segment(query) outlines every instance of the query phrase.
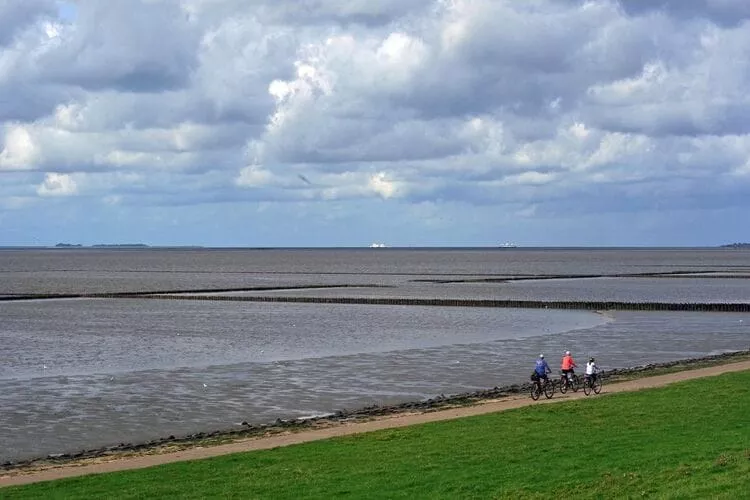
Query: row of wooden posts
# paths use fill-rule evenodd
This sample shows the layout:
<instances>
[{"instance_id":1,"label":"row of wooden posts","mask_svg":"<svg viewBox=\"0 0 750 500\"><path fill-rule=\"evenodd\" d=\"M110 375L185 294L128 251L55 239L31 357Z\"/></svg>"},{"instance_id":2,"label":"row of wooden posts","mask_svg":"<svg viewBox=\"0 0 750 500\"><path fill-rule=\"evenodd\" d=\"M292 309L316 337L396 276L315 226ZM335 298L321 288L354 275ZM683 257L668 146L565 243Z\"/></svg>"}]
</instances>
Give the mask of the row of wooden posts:
<instances>
[{"instance_id":1,"label":"row of wooden posts","mask_svg":"<svg viewBox=\"0 0 750 500\"><path fill-rule=\"evenodd\" d=\"M250 295L239 296L235 295L196 295L184 294L122 295L118 297L187 300L232 301L340 304L425 306L462 307L526 308L549 309L663 311L740 312L750 312L750 303L685 303L649 302L591 301L555 301L519 300L461 299L427 298L348 297L317 297Z\"/></svg>"},{"instance_id":2,"label":"row of wooden posts","mask_svg":"<svg viewBox=\"0 0 750 500\"><path fill-rule=\"evenodd\" d=\"M166 292L109 293L79 294L30 294L7 296L0 296L0 301L86 298L183 300L255 302L345 304L407 306L476 307L592 310L672 311L727 312L750 312L750 303L693 303L647 302L597 301L562 301L467 299L383 297L334 297L247 295L198 295L194 292L190 293Z\"/></svg>"}]
</instances>

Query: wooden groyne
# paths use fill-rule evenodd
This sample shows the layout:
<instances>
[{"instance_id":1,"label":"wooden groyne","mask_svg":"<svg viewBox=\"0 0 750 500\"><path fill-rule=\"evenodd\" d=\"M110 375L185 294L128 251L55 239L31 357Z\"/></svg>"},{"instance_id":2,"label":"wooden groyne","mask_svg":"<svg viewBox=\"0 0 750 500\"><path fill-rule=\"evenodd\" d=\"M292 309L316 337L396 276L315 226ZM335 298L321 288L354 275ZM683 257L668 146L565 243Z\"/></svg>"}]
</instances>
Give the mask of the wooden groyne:
<instances>
[{"instance_id":1,"label":"wooden groyne","mask_svg":"<svg viewBox=\"0 0 750 500\"><path fill-rule=\"evenodd\" d=\"M465 299L361 297L308 297L286 296L213 296L182 294L174 295L155 294L149 295L133 295L119 294L118 298L144 298L168 300L197 300L254 302L295 303L410 306L470 307L509 308L560 309L583 310L621 310L644 311L687 311L710 312L750 312L750 303L689 303L643 302L595 301L552 301L518 300Z\"/></svg>"},{"instance_id":2,"label":"wooden groyne","mask_svg":"<svg viewBox=\"0 0 750 500\"><path fill-rule=\"evenodd\" d=\"M416 282L442 284L479 283L503 283L527 281L566 280L595 279L604 278L638 278L671 279L740 279L745 280L750 279L750 275L746 274L722 275L712 274L705 272L675 271L676 272L654 273L601 274L536 275L469 278L425 278L410 280Z\"/></svg>"},{"instance_id":3,"label":"wooden groyne","mask_svg":"<svg viewBox=\"0 0 750 500\"><path fill-rule=\"evenodd\" d=\"M260 286L236 288L223 288L219 289L213 288L182 290L157 290L143 291L109 292L56 293L52 292L40 293L23 293L0 295L0 301L17 301L67 299L118 298L174 298L173 295L178 297L183 294L191 295L192 300L202 299L211 300L211 296L195 294L280 291L297 290L351 288L392 288L387 285L371 285L334 284L332 285L307 285L273 286Z\"/></svg>"},{"instance_id":4,"label":"wooden groyne","mask_svg":"<svg viewBox=\"0 0 750 500\"><path fill-rule=\"evenodd\" d=\"M271 287L259 287L222 289L155 291L131 292L22 294L10 296L0 296L0 302L17 301L63 299L132 299L255 302L329 304L410 306L467 307L552 309L575 310L671 311L691 312L750 312L750 303L703 303L596 301L576 301L492 299L420 298L400 297L341 297L261 295L204 295L208 293L219 294L223 293L285 291L305 289L360 288L393 288L385 285L307 285L303 286Z\"/></svg>"}]
</instances>

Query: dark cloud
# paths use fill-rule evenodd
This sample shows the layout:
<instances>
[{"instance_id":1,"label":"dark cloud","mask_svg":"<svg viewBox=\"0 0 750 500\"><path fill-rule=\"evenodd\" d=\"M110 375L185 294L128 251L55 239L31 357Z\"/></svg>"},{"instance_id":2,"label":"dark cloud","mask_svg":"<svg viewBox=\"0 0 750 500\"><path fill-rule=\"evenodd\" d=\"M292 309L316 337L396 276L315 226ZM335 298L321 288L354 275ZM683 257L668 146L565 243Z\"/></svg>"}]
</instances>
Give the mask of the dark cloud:
<instances>
[{"instance_id":1,"label":"dark cloud","mask_svg":"<svg viewBox=\"0 0 750 500\"><path fill-rule=\"evenodd\" d=\"M291 2L272 0L253 1L255 14L266 23L288 24L305 26L316 25L326 26L360 24L370 28L377 28L420 12L428 11L434 4L433 0L382 0L378 2L367 0L298 0ZM218 2L207 3L204 8L229 14L235 14L249 5L243 0L222 0Z\"/></svg>"},{"instance_id":2,"label":"dark cloud","mask_svg":"<svg viewBox=\"0 0 750 500\"><path fill-rule=\"evenodd\" d=\"M63 89L30 83L23 81L11 81L4 83L0 83L0 122L31 122L44 117L53 112L57 105L74 94Z\"/></svg>"},{"instance_id":3,"label":"dark cloud","mask_svg":"<svg viewBox=\"0 0 750 500\"><path fill-rule=\"evenodd\" d=\"M90 90L104 90L109 89L128 92L154 92L185 87L189 83L190 77L195 68L200 33L197 26L191 24L177 3L169 2L151 2L140 0L111 0L107 2L83 2L78 5L74 24L69 26L65 42L48 51L39 61L40 78L78 86Z\"/></svg>"},{"instance_id":4,"label":"dark cloud","mask_svg":"<svg viewBox=\"0 0 750 500\"><path fill-rule=\"evenodd\" d=\"M675 135L684 136L718 135L731 134L744 135L750 133L750 122L747 118L750 111L750 103L734 103L670 102L668 103L651 103L639 105L626 105L613 107L588 109L583 115L591 124L604 129L617 132L643 134L655 137Z\"/></svg>"},{"instance_id":5,"label":"dark cloud","mask_svg":"<svg viewBox=\"0 0 750 500\"><path fill-rule=\"evenodd\" d=\"M53 19L57 10L54 0L31 0L11 1L13 0L0 2L0 48L11 44L18 35L41 18L46 18Z\"/></svg>"}]
</instances>

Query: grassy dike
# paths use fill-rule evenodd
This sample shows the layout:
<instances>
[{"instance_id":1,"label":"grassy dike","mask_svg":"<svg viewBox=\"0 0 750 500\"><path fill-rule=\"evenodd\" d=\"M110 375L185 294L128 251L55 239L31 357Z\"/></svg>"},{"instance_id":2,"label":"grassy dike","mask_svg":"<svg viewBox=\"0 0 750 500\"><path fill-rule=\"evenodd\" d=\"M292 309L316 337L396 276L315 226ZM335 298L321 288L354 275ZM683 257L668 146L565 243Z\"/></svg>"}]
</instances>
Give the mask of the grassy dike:
<instances>
[{"instance_id":1,"label":"grassy dike","mask_svg":"<svg viewBox=\"0 0 750 500\"><path fill-rule=\"evenodd\" d=\"M742 498L750 488L750 371L678 383L664 388L600 396L549 405L539 404L517 410L339 438L271 450L237 454L199 461L174 463L146 469L91 476L0 489L0 498L327 498L336 497L373 498L544 498L573 496L580 498Z\"/></svg>"}]
</instances>

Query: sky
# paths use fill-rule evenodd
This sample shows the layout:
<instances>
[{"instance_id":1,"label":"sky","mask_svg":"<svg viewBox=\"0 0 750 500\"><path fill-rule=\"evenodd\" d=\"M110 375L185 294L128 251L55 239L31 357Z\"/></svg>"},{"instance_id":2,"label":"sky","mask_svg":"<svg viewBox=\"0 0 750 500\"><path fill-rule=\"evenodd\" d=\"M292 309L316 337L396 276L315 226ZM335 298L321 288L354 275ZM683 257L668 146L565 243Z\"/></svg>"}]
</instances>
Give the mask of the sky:
<instances>
[{"instance_id":1,"label":"sky","mask_svg":"<svg viewBox=\"0 0 750 500\"><path fill-rule=\"evenodd\" d=\"M120 243L249 247L401 246L496 246L508 242L523 246L711 246L750 239L746 217L750 214L750 2L743 0L255 0L0 0L0 246Z\"/></svg>"}]
</instances>

